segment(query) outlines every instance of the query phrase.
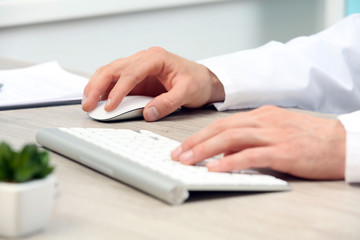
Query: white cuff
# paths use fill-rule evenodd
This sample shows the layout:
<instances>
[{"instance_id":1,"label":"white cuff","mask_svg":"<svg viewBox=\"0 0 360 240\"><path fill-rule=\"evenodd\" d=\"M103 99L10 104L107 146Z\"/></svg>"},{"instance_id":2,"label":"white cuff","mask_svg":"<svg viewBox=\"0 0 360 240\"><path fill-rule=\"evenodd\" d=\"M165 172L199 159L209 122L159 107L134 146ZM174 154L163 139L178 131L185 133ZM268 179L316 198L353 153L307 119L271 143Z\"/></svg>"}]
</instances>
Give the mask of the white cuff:
<instances>
[{"instance_id":1,"label":"white cuff","mask_svg":"<svg viewBox=\"0 0 360 240\"><path fill-rule=\"evenodd\" d=\"M351 183L360 182L360 111L358 111L353 113L342 115L338 117L341 122L345 128L346 132L346 159L345 178L346 182Z\"/></svg>"}]
</instances>

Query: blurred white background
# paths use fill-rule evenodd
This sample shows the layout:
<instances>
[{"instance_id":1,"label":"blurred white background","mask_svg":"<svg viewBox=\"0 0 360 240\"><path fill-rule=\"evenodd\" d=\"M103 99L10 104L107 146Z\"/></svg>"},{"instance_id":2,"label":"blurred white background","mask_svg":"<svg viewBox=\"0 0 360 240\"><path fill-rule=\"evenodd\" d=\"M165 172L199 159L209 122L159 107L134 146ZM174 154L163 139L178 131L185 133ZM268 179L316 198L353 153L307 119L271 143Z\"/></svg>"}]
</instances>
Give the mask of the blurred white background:
<instances>
[{"instance_id":1,"label":"blurred white background","mask_svg":"<svg viewBox=\"0 0 360 240\"><path fill-rule=\"evenodd\" d=\"M344 14L344 0L205 0L135 0L129 1L119 0L0 0L0 57L15 59L37 63L56 60L65 68L83 72L92 73L100 66L108 63L117 58L128 56L142 49L146 49L152 46L160 46L179 55L194 60L259 46L271 40L286 41L296 36L313 34L325 28L340 19Z\"/></svg>"}]
</instances>

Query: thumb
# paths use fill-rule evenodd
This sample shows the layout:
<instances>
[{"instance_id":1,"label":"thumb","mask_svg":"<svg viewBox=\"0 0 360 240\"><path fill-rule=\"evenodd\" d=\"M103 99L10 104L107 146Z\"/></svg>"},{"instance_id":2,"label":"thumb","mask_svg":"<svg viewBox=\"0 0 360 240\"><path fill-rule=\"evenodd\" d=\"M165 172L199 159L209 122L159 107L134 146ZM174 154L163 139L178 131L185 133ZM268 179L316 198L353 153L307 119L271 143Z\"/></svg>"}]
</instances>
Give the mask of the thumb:
<instances>
[{"instance_id":1,"label":"thumb","mask_svg":"<svg viewBox=\"0 0 360 240\"><path fill-rule=\"evenodd\" d=\"M176 90L175 87L168 92L162 94L156 97L150 102L148 103L144 109L144 114L143 114L146 121L155 121L164 117L172 113L183 105L184 97L184 89L180 90Z\"/></svg>"}]
</instances>

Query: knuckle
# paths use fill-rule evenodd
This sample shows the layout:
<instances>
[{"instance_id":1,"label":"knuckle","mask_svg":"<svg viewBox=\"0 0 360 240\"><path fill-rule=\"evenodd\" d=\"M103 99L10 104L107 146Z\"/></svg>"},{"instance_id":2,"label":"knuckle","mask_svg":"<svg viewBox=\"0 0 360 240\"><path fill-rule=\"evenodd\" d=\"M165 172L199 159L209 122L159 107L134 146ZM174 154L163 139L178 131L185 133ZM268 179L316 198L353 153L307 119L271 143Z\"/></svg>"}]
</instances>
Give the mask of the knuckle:
<instances>
[{"instance_id":1,"label":"knuckle","mask_svg":"<svg viewBox=\"0 0 360 240\"><path fill-rule=\"evenodd\" d=\"M139 51L134 55L142 55L147 51L145 50L141 50Z\"/></svg>"},{"instance_id":2,"label":"knuckle","mask_svg":"<svg viewBox=\"0 0 360 240\"><path fill-rule=\"evenodd\" d=\"M164 48L156 46L152 47L150 47L147 51L152 54L162 54L166 53L166 50Z\"/></svg>"},{"instance_id":3,"label":"knuckle","mask_svg":"<svg viewBox=\"0 0 360 240\"><path fill-rule=\"evenodd\" d=\"M111 71L111 67L109 65L105 65L100 67L96 70L96 74L102 78L110 77L112 75Z\"/></svg>"},{"instance_id":4,"label":"knuckle","mask_svg":"<svg viewBox=\"0 0 360 240\"><path fill-rule=\"evenodd\" d=\"M236 146L238 142L238 137L236 133L234 133L234 131L230 129L226 129L228 130L224 130L221 134L222 143L223 147L229 151L231 151L235 150Z\"/></svg>"},{"instance_id":5,"label":"knuckle","mask_svg":"<svg viewBox=\"0 0 360 240\"><path fill-rule=\"evenodd\" d=\"M137 61L135 60L140 59L146 54L147 50L141 50L139 51L127 58L127 62Z\"/></svg>"},{"instance_id":6,"label":"knuckle","mask_svg":"<svg viewBox=\"0 0 360 240\"><path fill-rule=\"evenodd\" d=\"M157 60L162 60L167 58L168 57L168 53L164 48L160 47L152 47L148 49L144 55L151 58L155 58Z\"/></svg>"},{"instance_id":7,"label":"knuckle","mask_svg":"<svg viewBox=\"0 0 360 240\"><path fill-rule=\"evenodd\" d=\"M212 127L216 129L217 130L222 130L226 128L227 124L227 120L224 118L220 119L215 120L212 124Z\"/></svg>"},{"instance_id":8,"label":"knuckle","mask_svg":"<svg viewBox=\"0 0 360 240\"><path fill-rule=\"evenodd\" d=\"M131 83L132 82L138 83L142 81L142 80L139 75L137 75L134 71L130 70L124 70L121 74L121 78L124 79L131 79Z\"/></svg>"},{"instance_id":9,"label":"knuckle","mask_svg":"<svg viewBox=\"0 0 360 240\"><path fill-rule=\"evenodd\" d=\"M235 142L237 140L238 136L238 134L232 129L227 129L222 133L224 134L224 138L230 142Z\"/></svg>"},{"instance_id":10,"label":"knuckle","mask_svg":"<svg viewBox=\"0 0 360 240\"><path fill-rule=\"evenodd\" d=\"M108 65L102 65L104 66L100 66L96 71L97 73L101 73L105 71L109 68Z\"/></svg>"}]
</instances>

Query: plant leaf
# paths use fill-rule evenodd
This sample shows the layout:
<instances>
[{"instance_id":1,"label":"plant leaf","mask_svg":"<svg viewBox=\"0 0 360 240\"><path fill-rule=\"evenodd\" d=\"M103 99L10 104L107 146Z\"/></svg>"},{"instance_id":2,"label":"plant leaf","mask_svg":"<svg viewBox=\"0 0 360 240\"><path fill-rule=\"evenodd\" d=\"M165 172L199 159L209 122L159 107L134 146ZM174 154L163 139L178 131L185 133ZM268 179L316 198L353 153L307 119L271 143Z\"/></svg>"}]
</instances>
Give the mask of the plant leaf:
<instances>
[{"instance_id":1,"label":"plant leaf","mask_svg":"<svg viewBox=\"0 0 360 240\"><path fill-rule=\"evenodd\" d=\"M33 144L29 144L24 146L21 151L17 152L13 151L8 144L4 143L0 143L0 181L19 182L23 182L46 177L49 174L53 171L54 167L49 166L49 155L47 151L41 151L37 145Z\"/></svg>"}]
</instances>

